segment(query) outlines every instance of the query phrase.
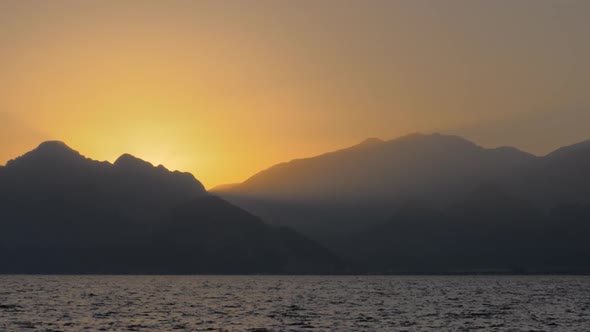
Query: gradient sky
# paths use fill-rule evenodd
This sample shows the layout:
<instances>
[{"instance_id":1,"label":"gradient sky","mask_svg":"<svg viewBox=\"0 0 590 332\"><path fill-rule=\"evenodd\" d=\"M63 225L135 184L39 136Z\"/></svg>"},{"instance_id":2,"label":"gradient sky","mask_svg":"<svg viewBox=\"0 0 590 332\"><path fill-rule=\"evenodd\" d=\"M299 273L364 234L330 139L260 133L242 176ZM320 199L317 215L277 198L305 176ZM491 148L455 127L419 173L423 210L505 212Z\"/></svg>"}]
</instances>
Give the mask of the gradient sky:
<instances>
[{"instance_id":1,"label":"gradient sky","mask_svg":"<svg viewBox=\"0 0 590 332\"><path fill-rule=\"evenodd\" d=\"M112 161L125 151L157 164L194 173L207 187L241 180L274 163L342 148L373 136L389 139L411 132L442 132L462 135L485 146L512 145L540 155L568 143L590 139L590 1L543 0L323 1L68 1L0 0L0 164L35 147L41 140L59 139L93 159Z\"/></svg>"}]
</instances>

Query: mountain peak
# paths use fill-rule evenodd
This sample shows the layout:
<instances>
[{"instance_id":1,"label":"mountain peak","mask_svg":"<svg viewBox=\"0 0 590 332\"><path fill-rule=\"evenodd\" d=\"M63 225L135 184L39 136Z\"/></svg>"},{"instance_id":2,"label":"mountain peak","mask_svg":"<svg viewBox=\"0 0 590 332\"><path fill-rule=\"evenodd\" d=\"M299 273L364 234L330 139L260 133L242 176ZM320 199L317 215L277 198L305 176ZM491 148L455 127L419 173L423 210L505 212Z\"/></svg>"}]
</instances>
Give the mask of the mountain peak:
<instances>
[{"instance_id":1,"label":"mountain peak","mask_svg":"<svg viewBox=\"0 0 590 332\"><path fill-rule=\"evenodd\" d=\"M46 141L42 143L34 150L29 153L35 154L39 154L57 156L73 155L77 156L81 155L79 153L71 148L65 143L61 141L54 140L52 141Z\"/></svg>"},{"instance_id":2,"label":"mountain peak","mask_svg":"<svg viewBox=\"0 0 590 332\"><path fill-rule=\"evenodd\" d=\"M141 167L145 168L148 167L153 169L154 165L148 162L127 153L126 153L117 158L117 159L114 164L114 165L118 166L135 167Z\"/></svg>"},{"instance_id":3,"label":"mountain peak","mask_svg":"<svg viewBox=\"0 0 590 332\"><path fill-rule=\"evenodd\" d=\"M6 166L23 163L52 163L71 162L75 160L83 160L85 159L79 152L74 150L61 141L47 141L42 143L36 148L20 157L9 161Z\"/></svg>"},{"instance_id":4,"label":"mountain peak","mask_svg":"<svg viewBox=\"0 0 590 332\"><path fill-rule=\"evenodd\" d=\"M51 141L47 141L40 143L37 149L65 149L72 150L67 144L62 141L56 140L49 140Z\"/></svg>"}]
</instances>

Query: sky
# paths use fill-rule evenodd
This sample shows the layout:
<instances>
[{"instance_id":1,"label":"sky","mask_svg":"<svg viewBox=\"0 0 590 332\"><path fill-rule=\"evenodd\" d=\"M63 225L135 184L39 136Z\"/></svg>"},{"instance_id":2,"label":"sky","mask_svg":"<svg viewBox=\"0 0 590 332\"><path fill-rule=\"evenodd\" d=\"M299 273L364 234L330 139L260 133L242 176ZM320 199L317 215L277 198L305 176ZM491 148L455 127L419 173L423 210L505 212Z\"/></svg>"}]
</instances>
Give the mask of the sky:
<instances>
[{"instance_id":1,"label":"sky","mask_svg":"<svg viewBox=\"0 0 590 332\"><path fill-rule=\"evenodd\" d=\"M113 161L124 152L172 169L191 172L208 187L245 180L249 176L276 163L350 146L368 137L390 139L412 132L438 132L462 135L486 147L510 145L541 155L561 146L590 138L590 1L582 0L418 0L224 1L138 0L68 1L0 0L0 165L47 140L61 140L92 159Z\"/></svg>"}]
</instances>

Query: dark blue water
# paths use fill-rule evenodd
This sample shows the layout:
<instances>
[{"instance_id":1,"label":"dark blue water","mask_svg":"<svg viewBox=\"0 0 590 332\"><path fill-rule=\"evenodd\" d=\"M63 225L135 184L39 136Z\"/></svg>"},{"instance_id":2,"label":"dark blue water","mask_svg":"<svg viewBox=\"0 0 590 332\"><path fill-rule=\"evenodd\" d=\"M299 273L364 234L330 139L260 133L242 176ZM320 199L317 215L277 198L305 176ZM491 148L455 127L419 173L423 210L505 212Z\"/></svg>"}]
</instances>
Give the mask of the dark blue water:
<instances>
[{"instance_id":1,"label":"dark blue water","mask_svg":"<svg viewBox=\"0 0 590 332\"><path fill-rule=\"evenodd\" d=\"M250 330L289 331L562 331L590 331L590 277L544 276L380 276L369 277L293 276L0 276L0 331L246 331Z\"/></svg>"}]
</instances>

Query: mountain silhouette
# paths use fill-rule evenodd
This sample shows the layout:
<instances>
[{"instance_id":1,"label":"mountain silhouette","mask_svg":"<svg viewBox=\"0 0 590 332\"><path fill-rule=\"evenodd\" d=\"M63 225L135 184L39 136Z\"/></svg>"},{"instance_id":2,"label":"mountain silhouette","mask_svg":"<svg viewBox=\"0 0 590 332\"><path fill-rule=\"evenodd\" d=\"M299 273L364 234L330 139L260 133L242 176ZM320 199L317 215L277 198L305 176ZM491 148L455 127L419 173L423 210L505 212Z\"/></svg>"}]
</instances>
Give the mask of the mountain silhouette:
<instances>
[{"instance_id":1,"label":"mountain silhouette","mask_svg":"<svg viewBox=\"0 0 590 332\"><path fill-rule=\"evenodd\" d=\"M285 273L307 273L332 272L342 264L339 259L321 246L291 230L269 226L249 213L207 193L202 184L189 173L173 172L126 154L118 158L115 163L99 162L86 158L62 142L53 141L43 143L36 149L7 163L5 167L0 168L0 256L2 263L0 272L7 273Z\"/></svg>"},{"instance_id":2,"label":"mountain silhouette","mask_svg":"<svg viewBox=\"0 0 590 332\"><path fill-rule=\"evenodd\" d=\"M577 203L590 204L590 141L584 142L561 148L541 158L528 167L513 172L512 176L505 178L502 185L516 195L526 197L532 201L540 207L547 208L562 204Z\"/></svg>"},{"instance_id":3,"label":"mountain silhouette","mask_svg":"<svg viewBox=\"0 0 590 332\"><path fill-rule=\"evenodd\" d=\"M351 261L359 272L391 273L512 272L590 272L590 264L585 258L590 252L590 165L590 142L585 142L562 148L545 156L539 157L508 147L486 149L457 136L414 134L390 141L369 140L353 147L313 157L276 165L255 175L245 182L218 190L221 196L272 223L292 227L319 241Z\"/></svg>"},{"instance_id":4,"label":"mountain silhouette","mask_svg":"<svg viewBox=\"0 0 590 332\"><path fill-rule=\"evenodd\" d=\"M362 273L589 273L590 233L590 142L582 142L540 157L509 147L486 149L457 136L413 134L389 141L370 139L349 148L273 166L242 183L219 187L216 191L220 197L209 194L192 174L170 171L125 153L112 163L90 160L60 141L47 142L0 168L0 273L231 273L336 273L347 271Z\"/></svg>"},{"instance_id":5,"label":"mountain silhouette","mask_svg":"<svg viewBox=\"0 0 590 332\"><path fill-rule=\"evenodd\" d=\"M509 195L494 188L487 187L473 192L469 197L457 204L436 209L426 202L403 205L393 213L389 220L352 235L342 241L336 249L344 256L350 258L359 271L378 273L477 273L481 272L512 273L590 273L590 263L586 258L590 252L590 245L587 240L590 235L590 205L577 204L555 206L548 214L528 201Z\"/></svg>"},{"instance_id":6,"label":"mountain silhouette","mask_svg":"<svg viewBox=\"0 0 590 332\"><path fill-rule=\"evenodd\" d=\"M430 135L412 134L389 141L370 139L352 147L310 158L295 160L274 166L253 176L240 184L213 190L223 197L270 222L294 227L311 237L324 241L330 241L332 237L359 230L375 222L387 218L395 205L414 198L432 200L442 204L464 196L476 187L491 182L533 162L537 157L513 148L486 149L457 136L434 134Z\"/></svg>"},{"instance_id":7,"label":"mountain silhouette","mask_svg":"<svg viewBox=\"0 0 590 332\"><path fill-rule=\"evenodd\" d=\"M385 142L378 139L368 139L355 146L315 157L295 160L274 166L253 176L242 183L229 189L231 193L243 193L249 196L262 197L285 198L292 200L324 199L357 200L361 198L399 197L444 192L447 196L451 190L459 191L468 184L481 182L505 173L517 165L530 161L536 157L527 153L511 148L485 149L460 137L436 134L431 135L413 134L401 138Z\"/></svg>"},{"instance_id":8,"label":"mountain silhouette","mask_svg":"<svg viewBox=\"0 0 590 332\"><path fill-rule=\"evenodd\" d=\"M486 186L474 191L465 199L456 204L443 207L434 207L427 202L421 201L408 202L394 211L388 221L369 227L364 231L352 235L340 244L340 251L346 256L351 258L365 270L372 272L388 272L392 273L409 272L445 273L491 271L500 272L558 271L559 267L545 260L547 253L555 251L546 250L550 239L550 224L548 218L526 201L507 195L496 188L491 188ZM354 242L354 246L346 245Z\"/></svg>"}]
</instances>

